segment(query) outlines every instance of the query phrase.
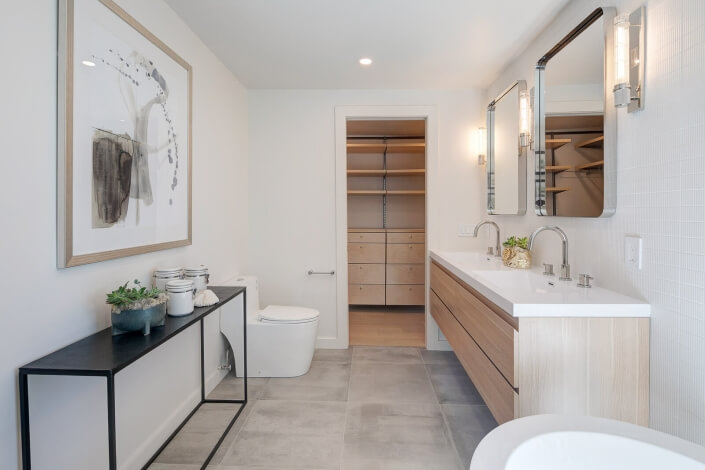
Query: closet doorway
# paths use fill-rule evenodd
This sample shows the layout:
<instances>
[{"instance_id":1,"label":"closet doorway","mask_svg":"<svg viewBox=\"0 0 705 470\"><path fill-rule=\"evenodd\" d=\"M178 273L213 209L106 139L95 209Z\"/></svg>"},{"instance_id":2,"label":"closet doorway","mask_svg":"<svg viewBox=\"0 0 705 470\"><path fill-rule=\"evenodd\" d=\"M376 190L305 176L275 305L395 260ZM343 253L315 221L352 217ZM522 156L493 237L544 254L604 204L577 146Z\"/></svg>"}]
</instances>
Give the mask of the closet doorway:
<instances>
[{"instance_id":1,"label":"closet doorway","mask_svg":"<svg viewBox=\"0 0 705 470\"><path fill-rule=\"evenodd\" d=\"M346 123L346 166L347 188L349 345L426 347L425 294L426 266L426 121L422 119L348 119Z\"/></svg>"}]
</instances>

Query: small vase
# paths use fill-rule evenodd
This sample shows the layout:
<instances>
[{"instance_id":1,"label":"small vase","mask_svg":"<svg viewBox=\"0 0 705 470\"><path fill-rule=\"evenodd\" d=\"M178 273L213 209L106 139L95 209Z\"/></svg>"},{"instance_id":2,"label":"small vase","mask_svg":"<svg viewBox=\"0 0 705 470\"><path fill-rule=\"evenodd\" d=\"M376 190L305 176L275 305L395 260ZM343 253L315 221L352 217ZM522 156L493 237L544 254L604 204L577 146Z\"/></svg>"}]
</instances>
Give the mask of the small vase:
<instances>
[{"instance_id":1,"label":"small vase","mask_svg":"<svg viewBox=\"0 0 705 470\"><path fill-rule=\"evenodd\" d=\"M503 264L508 267L522 269L528 269L531 265L531 255L528 250L520 247L504 247L502 256Z\"/></svg>"}]
</instances>

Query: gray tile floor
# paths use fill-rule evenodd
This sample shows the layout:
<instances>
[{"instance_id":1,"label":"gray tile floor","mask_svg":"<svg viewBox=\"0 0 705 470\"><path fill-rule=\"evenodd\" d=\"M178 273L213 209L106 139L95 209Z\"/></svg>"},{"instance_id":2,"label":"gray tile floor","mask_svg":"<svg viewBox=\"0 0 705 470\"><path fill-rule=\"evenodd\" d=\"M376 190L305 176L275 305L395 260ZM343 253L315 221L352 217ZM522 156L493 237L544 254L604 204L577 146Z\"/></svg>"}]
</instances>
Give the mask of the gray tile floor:
<instances>
[{"instance_id":1,"label":"gray tile floor","mask_svg":"<svg viewBox=\"0 0 705 470\"><path fill-rule=\"evenodd\" d=\"M304 376L286 379L249 379L250 400L209 466L212 470L234 470L305 469L376 470L467 469L477 443L497 425L453 353L410 348L355 347L346 350L317 350L309 372ZM232 415L234 405L208 404L199 412L160 455L150 470L197 470ZM232 397L240 379L227 377L210 397Z\"/></svg>"}]
</instances>

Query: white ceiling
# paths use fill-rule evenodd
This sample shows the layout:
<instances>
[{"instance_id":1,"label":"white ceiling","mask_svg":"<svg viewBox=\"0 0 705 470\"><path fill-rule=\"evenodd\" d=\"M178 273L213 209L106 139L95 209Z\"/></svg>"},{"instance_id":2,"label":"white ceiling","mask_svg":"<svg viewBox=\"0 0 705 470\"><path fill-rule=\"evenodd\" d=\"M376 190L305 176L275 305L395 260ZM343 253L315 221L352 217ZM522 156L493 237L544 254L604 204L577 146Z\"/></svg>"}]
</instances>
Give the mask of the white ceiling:
<instances>
[{"instance_id":1,"label":"white ceiling","mask_svg":"<svg viewBox=\"0 0 705 470\"><path fill-rule=\"evenodd\" d=\"M392 89L485 87L495 78L505 64L516 55L545 27L568 0L232 0L165 0L191 28L248 88L315 89ZM375 60L372 66L364 68L357 61L365 55Z\"/></svg>"}]
</instances>

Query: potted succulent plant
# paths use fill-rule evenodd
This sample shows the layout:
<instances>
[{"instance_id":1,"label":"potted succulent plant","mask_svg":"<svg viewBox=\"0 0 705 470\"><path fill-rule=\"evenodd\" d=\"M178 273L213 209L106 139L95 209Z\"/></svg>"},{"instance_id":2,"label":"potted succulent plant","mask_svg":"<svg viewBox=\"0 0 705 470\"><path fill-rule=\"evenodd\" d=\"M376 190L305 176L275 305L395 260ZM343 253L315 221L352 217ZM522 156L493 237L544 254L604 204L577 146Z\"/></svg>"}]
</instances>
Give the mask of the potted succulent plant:
<instances>
[{"instance_id":1,"label":"potted succulent plant","mask_svg":"<svg viewBox=\"0 0 705 470\"><path fill-rule=\"evenodd\" d=\"M163 326L166 314L167 295L157 288L148 289L141 286L139 280L133 280L134 286L129 288L127 282L107 295L106 303L111 304L112 335L117 335L133 331L142 331L143 335L149 335L152 327Z\"/></svg>"},{"instance_id":2,"label":"potted succulent plant","mask_svg":"<svg viewBox=\"0 0 705 470\"><path fill-rule=\"evenodd\" d=\"M531 267L531 255L528 249L528 238L524 237L520 238L515 236L510 236L503 244L504 247L502 255L503 265L514 268L527 269Z\"/></svg>"}]
</instances>

